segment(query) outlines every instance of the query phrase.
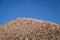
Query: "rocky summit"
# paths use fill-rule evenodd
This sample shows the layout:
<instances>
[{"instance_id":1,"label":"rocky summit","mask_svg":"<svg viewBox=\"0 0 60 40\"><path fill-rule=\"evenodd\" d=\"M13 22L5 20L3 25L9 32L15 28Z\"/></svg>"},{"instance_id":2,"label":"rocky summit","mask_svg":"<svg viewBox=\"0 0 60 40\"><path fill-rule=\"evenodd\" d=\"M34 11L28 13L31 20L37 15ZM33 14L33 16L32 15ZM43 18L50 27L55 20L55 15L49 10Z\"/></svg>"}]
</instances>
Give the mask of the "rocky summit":
<instances>
[{"instance_id":1,"label":"rocky summit","mask_svg":"<svg viewBox=\"0 0 60 40\"><path fill-rule=\"evenodd\" d=\"M18 19L14 20L8 22L4 24L0 27L0 40L60 40L60 25L55 23L46 21L38 20L30 18L16 18Z\"/></svg>"}]
</instances>

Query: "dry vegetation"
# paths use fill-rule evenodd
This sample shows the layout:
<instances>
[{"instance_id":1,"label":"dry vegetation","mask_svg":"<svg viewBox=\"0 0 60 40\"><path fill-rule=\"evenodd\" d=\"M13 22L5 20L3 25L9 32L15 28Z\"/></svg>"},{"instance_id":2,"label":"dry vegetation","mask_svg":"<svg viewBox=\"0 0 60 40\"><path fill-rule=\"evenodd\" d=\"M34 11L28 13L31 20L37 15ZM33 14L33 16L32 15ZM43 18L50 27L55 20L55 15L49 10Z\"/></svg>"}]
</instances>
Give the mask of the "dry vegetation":
<instances>
[{"instance_id":1,"label":"dry vegetation","mask_svg":"<svg viewBox=\"0 0 60 40\"><path fill-rule=\"evenodd\" d=\"M11 21L3 25L4 26L0 28L0 40L60 40L60 25L48 22L41 21L31 20L25 19L19 18L21 19L16 19L15 21Z\"/></svg>"}]
</instances>

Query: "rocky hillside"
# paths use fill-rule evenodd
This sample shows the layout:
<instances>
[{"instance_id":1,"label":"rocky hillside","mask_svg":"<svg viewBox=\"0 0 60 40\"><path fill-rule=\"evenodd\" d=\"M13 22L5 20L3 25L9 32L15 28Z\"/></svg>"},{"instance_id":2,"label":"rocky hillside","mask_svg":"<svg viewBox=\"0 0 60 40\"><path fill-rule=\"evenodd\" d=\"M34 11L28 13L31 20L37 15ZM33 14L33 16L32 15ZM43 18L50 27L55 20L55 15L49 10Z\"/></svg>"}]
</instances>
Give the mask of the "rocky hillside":
<instances>
[{"instance_id":1,"label":"rocky hillside","mask_svg":"<svg viewBox=\"0 0 60 40\"><path fill-rule=\"evenodd\" d=\"M2 25L2 27L0 27L0 40L60 40L60 25L52 22L43 21L34 19L26 18L19 18L15 20L13 20Z\"/></svg>"}]
</instances>

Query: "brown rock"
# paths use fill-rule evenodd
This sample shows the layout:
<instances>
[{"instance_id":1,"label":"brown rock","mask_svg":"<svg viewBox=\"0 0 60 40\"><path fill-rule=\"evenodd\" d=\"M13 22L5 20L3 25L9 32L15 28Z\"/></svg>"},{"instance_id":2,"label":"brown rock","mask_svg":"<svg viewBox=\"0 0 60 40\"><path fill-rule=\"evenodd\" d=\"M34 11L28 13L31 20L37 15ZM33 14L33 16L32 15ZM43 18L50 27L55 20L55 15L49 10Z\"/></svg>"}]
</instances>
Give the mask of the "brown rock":
<instances>
[{"instance_id":1,"label":"brown rock","mask_svg":"<svg viewBox=\"0 0 60 40\"><path fill-rule=\"evenodd\" d=\"M14 21L11 21L7 23L4 24L3 27L0 28L0 40L60 40L60 25L55 23L44 21L32 19L26 18L19 18Z\"/></svg>"}]
</instances>

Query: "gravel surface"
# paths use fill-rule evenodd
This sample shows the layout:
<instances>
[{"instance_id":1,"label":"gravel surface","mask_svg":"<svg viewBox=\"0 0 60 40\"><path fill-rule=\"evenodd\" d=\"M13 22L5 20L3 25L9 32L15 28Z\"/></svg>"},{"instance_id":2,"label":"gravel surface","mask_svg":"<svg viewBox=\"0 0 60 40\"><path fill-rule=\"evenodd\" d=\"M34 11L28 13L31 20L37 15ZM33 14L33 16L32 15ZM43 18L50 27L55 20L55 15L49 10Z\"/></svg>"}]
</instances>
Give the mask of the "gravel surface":
<instances>
[{"instance_id":1,"label":"gravel surface","mask_svg":"<svg viewBox=\"0 0 60 40\"><path fill-rule=\"evenodd\" d=\"M19 18L15 20L13 20L2 25L3 27L0 28L0 40L60 40L60 25L55 23L43 21L37 20L33 19L35 20L32 19L26 18Z\"/></svg>"}]
</instances>

